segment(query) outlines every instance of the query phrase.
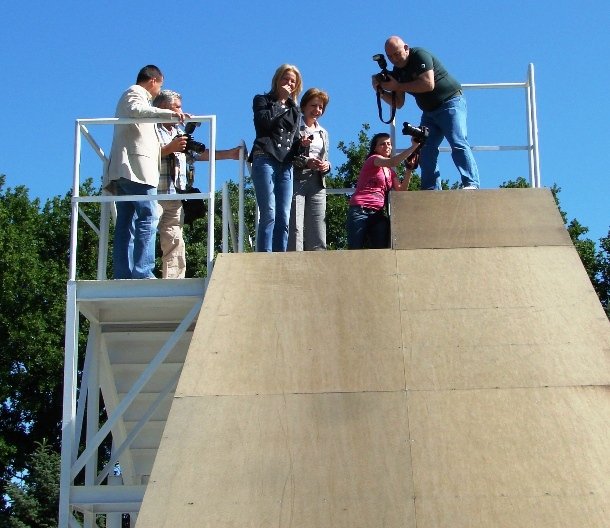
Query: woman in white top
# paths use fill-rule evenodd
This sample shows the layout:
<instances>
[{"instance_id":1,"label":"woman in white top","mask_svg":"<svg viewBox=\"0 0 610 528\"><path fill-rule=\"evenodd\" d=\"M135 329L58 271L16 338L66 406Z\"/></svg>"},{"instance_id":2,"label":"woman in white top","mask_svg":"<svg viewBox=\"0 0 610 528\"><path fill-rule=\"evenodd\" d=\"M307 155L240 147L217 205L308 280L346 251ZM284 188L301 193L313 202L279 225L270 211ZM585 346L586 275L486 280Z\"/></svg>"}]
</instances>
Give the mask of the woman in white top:
<instances>
[{"instance_id":1,"label":"woman in white top","mask_svg":"<svg viewBox=\"0 0 610 528\"><path fill-rule=\"evenodd\" d=\"M323 115L330 98L327 93L317 88L311 88L304 93L300 103L302 118L299 130L301 141L300 151L294 160L293 189L289 230L288 249L298 251L307 250L326 250L326 195L325 174L330 173L331 166L328 160L329 139L327 131L319 124L318 119Z\"/></svg>"}]
</instances>

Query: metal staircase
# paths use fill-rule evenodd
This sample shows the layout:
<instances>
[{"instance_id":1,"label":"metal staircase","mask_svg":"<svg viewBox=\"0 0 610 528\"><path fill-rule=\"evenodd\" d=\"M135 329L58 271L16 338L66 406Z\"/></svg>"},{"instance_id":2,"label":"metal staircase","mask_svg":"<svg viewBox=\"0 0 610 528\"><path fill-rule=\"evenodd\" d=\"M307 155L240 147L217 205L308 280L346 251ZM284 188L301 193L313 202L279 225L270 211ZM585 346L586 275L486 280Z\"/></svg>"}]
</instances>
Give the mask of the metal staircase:
<instances>
[{"instance_id":1,"label":"metal staircase","mask_svg":"<svg viewBox=\"0 0 610 528\"><path fill-rule=\"evenodd\" d=\"M107 526L112 526L112 512L119 521L122 513L137 514L159 445L175 389L191 339L193 329L203 299L205 282L202 278L185 280L127 281L74 281L68 285L68 297L74 299L74 309L89 321L89 333L87 351L78 400L79 405L73 409L75 429L63 432L67 441L64 448L71 456L62 458L63 470L61 479L70 479L68 496L61 498L84 516L85 523L93 522L96 514L108 514ZM111 457L100 472L98 462L98 450L109 434L112 440ZM104 407L108 419L100 424L97 409ZM79 438L85 438L85 450L78 454Z\"/></svg>"}]
</instances>

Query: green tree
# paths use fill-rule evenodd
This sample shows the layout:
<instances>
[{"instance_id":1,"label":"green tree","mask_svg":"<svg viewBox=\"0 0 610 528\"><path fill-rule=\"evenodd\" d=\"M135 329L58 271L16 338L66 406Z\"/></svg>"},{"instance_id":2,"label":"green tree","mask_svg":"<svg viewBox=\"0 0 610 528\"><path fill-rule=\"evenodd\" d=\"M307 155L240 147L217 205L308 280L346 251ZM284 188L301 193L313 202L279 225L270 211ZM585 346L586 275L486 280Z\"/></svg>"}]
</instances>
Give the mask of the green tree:
<instances>
[{"instance_id":1,"label":"green tree","mask_svg":"<svg viewBox=\"0 0 610 528\"><path fill-rule=\"evenodd\" d=\"M7 519L8 505L6 501L7 488L13 479L22 474L31 472L31 457L41 443L58 454L60 449L65 315L65 298L67 275L71 206L71 193L48 200L41 208L39 199L30 199L26 187L5 188L6 177L0 174L0 498L0 524ZM79 229L79 277L84 278L95 278L97 243L88 226L81 222ZM85 182L80 194L93 194L91 182ZM81 337L80 347L82 358L86 337L86 330ZM97 208L93 205L90 212L95 215Z\"/></svg>"},{"instance_id":2,"label":"green tree","mask_svg":"<svg viewBox=\"0 0 610 528\"><path fill-rule=\"evenodd\" d=\"M27 462L28 470L17 483L10 483L7 487L7 493L10 499L10 519L7 524L12 528L52 528L57 526L58 516L60 457L59 453L45 441L37 443L35 451L29 456Z\"/></svg>"},{"instance_id":3,"label":"green tree","mask_svg":"<svg viewBox=\"0 0 610 528\"><path fill-rule=\"evenodd\" d=\"M609 229L607 236L600 239L600 249L597 255L598 270L596 291L608 317L610 320L610 231Z\"/></svg>"}]
</instances>

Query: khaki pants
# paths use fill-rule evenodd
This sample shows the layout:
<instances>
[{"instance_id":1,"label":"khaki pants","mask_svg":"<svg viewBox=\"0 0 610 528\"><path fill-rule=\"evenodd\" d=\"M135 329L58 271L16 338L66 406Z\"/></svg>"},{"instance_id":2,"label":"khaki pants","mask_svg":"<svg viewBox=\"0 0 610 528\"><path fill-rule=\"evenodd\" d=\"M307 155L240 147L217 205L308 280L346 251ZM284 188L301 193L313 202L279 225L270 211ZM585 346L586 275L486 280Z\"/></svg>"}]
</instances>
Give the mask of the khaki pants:
<instances>
[{"instance_id":1,"label":"khaki pants","mask_svg":"<svg viewBox=\"0 0 610 528\"><path fill-rule=\"evenodd\" d=\"M163 278L173 279L184 278L186 270L185 245L183 237L183 216L182 203L179 199L175 201L159 201L159 217L158 229L162 254L162 274Z\"/></svg>"}]
</instances>

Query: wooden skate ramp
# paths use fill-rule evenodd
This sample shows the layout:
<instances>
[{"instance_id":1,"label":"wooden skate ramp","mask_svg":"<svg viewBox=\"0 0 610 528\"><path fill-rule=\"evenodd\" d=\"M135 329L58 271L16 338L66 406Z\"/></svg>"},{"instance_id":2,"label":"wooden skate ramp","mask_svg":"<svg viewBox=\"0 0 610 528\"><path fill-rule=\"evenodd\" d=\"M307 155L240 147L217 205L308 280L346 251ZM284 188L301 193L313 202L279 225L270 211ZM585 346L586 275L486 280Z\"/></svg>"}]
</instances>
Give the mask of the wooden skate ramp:
<instances>
[{"instance_id":1,"label":"wooden skate ramp","mask_svg":"<svg viewBox=\"0 0 610 528\"><path fill-rule=\"evenodd\" d=\"M423 249L232 255L219 255L195 331L138 520L137 527L446 528L606 527L610 510L610 326L573 247L562 242L561 219L549 205L550 193L534 191L535 199L518 189L528 207L546 207L555 218L533 244L505 244ZM410 193L423 217L408 220L425 226L427 216L447 214L447 193ZM466 241L479 240L476 221L459 235ZM456 191L460 200L479 200L478 192ZM403 240L410 236L408 225L392 225ZM511 192L489 195L501 206L502 196L515 201ZM458 232L458 228L448 216L446 229ZM394 224L401 217L393 203Z\"/></svg>"},{"instance_id":2,"label":"wooden skate ramp","mask_svg":"<svg viewBox=\"0 0 610 528\"><path fill-rule=\"evenodd\" d=\"M501 247L506 246L573 245L564 227L560 214L549 189L518 189L480 190L474 193L464 190L440 193L435 191L416 192L393 192L391 200L393 249L449 248Z\"/></svg>"}]
</instances>

